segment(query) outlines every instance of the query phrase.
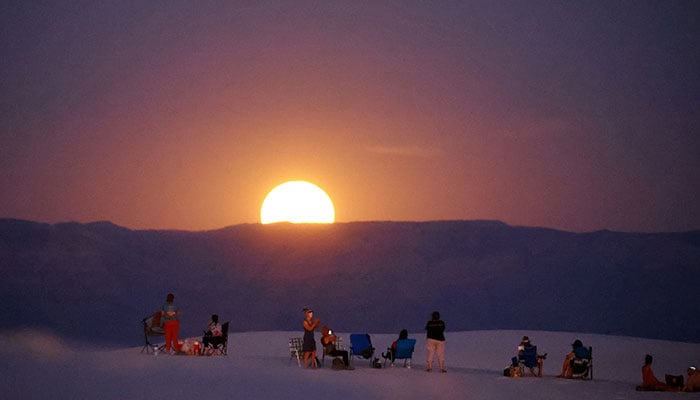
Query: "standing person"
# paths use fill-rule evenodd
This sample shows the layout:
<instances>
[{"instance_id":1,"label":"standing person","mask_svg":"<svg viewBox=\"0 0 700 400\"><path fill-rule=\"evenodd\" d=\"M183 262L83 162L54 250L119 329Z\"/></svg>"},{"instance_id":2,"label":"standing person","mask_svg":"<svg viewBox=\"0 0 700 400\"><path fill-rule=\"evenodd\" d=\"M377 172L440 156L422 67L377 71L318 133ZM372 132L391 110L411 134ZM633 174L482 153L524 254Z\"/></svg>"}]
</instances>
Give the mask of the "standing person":
<instances>
[{"instance_id":1,"label":"standing person","mask_svg":"<svg viewBox=\"0 0 700 400\"><path fill-rule=\"evenodd\" d=\"M178 340L179 326L178 316L180 312L174 304L174 294L169 293L166 298L166 302L163 307L161 312L162 314L162 320L164 321L165 343L166 352L170 353L171 346L174 352L180 352L181 348Z\"/></svg>"},{"instance_id":2,"label":"standing person","mask_svg":"<svg viewBox=\"0 0 700 400\"><path fill-rule=\"evenodd\" d=\"M444 365L445 359L444 360L445 350L445 335L444 337L445 323L440 318L440 314L437 310L432 313L432 319L428 321L426 326L427 334L427 342L426 344L428 356L427 365L427 371L430 372L432 371L433 360L434 356L437 356L441 373L447 372Z\"/></svg>"},{"instance_id":3,"label":"standing person","mask_svg":"<svg viewBox=\"0 0 700 400\"><path fill-rule=\"evenodd\" d=\"M304 332L302 350L304 354L304 363L305 367L317 368L316 359L316 344L314 334L314 330L318 328L320 324L320 318L313 318L313 311L308 308L304 308L305 318L303 322Z\"/></svg>"}]
</instances>

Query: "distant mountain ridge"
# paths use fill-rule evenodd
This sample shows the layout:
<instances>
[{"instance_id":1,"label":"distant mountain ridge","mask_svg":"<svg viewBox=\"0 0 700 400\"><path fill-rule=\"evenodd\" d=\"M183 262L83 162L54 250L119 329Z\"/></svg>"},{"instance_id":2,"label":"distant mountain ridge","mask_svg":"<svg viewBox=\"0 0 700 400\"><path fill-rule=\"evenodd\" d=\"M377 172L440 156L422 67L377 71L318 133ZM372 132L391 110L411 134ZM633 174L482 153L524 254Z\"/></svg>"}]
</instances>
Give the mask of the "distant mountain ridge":
<instances>
[{"instance_id":1,"label":"distant mountain ridge","mask_svg":"<svg viewBox=\"0 0 700 400\"><path fill-rule=\"evenodd\" d=\"M302 307L312 307L321 321L339 331L396 332L403 328L420 333L432 310L440 310L449 330L514 329L586 332L696 342L700 342L698 279L700 275L700 231L669 233L626 233L606 231L573 233L549 229L510 226L498 221L368 222L338 223L329 225L249 224L202 232L125 229L108 222L47 224L13 219L0 219L0 305L2 313L0 328L38 327L70 337L99 337L106 343L137 345L142 338L140 319L160 308L168 292L174 293L182 314L182 336L200 335L211 313L218 313L236 331L301 330Z\"/></svg>"}]
</instances>

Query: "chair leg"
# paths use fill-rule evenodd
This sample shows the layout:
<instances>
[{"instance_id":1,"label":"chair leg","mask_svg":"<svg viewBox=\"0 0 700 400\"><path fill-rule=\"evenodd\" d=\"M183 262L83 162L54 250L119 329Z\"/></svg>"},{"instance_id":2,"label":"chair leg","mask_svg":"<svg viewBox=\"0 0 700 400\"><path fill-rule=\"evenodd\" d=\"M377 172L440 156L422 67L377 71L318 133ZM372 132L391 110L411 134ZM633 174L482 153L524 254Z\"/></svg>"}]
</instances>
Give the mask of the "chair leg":
<instances>
[{"instance_id":1,"label":"chair leg","mask_svg":"<svg viewBox=\"0 0 700 400\"><path fill-rule=\"evenodd\" d=\"M300 368L302 367L302 363L301 362L302 358L299 352L300 351L294 351L294 352L290 358L291 361L291 358L296 358L299 369Z\"/></svg>"},{"instance_id":2,"label":"chair leg","mask_svg":"<svg viewBox=\"0 0 700 400\"><path fill-rule=\"evenodd\" d=\"M145 342L144 346L141 351L142 354L145 349L147 353L148 354L151 349L152 344L150 342L148 338L148 335L144 333L144 336Z\"/></svg>"}]
</instances>

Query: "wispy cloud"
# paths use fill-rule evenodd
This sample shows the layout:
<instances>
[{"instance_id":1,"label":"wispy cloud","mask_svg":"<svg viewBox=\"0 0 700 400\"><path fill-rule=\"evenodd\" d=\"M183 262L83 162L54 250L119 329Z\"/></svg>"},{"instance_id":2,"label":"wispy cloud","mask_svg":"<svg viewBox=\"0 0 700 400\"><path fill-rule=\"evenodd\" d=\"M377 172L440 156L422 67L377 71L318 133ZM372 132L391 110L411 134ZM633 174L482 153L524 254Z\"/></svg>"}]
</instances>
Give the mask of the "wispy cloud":
<instances>
[{"instance_id":1,"label":"wispy cloud","mask_svg":"<svg viewBox=\"0 0 700 400\"><path fill-rule=\"evenodd\" d=\"M376 154L387 155L410 157L416 157L429 158L438 155L439 151L433 148L414 146L388 146L377 145L373 146L368 146L365 148L368 152Z\"/></svg>"}]
</instances>

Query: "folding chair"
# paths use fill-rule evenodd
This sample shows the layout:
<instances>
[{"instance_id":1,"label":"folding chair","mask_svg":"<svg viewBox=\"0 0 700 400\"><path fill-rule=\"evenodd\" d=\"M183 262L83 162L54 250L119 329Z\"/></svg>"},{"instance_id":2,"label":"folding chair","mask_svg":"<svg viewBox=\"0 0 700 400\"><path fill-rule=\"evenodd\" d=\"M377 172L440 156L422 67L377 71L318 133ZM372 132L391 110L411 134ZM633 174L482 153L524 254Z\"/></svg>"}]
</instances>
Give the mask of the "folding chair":
<instances>
[{"instance_id":1,"label":"folding chair","mask_svg":"<svg viewBox=\"0 0 700 400\"><path fill-rule=\"evenodd\" d=\"M217 352L221 355L227 355L227 346L228 338L229 322L225 322L222 326L222 336L212 338L214 341L209 342L205 351L211 351L211 355L217 354Z\"/></svg>"},{"instance_id":2,"label":"folding chair","mask_svg":"<svg viewBox=\"0 0 700 400\"><path fill-rule=\"evenodd\" d=\"M334 343L336 351L337 350L345 350L344 347L342 337L338 336L336 336L336 340ZM325 366L325 358L327 354L326 351L326 347L322 345L323 351L321 363L320 365Z\"/></svg>"},{"instance_id":3,"label":"folding chair","mask_svg":"<svg viewBox=\"0 0 700 400\"><path fill-rule=\"evenodd\" d=\"M587 347L587 357L582 356L578 356L571 360L571 367L572 375L571 377L576 379L591 380L593 379L592 347Z\"/></svg>"},{"instance_id":4,"label":"folding chair","mask_svg":"<svg viewBox=\"0 0 700 400\"><path fill-rule=\"evenodd\" d=\"M303 344L303 338L299 337L290 338L288 342L289 344L290 356L290 360L296 358L299 367L302 367L301 363L303 359L303 350L302 352Z\"/></svg>"},{"instance_id":5,"label":"folding chair","mask_svg":"<svg viewBox=\"0 0 700 400\"><path fill-rule=\"evenodd\" d=\"M154 336L164 336L165 334L164 330L161 326L161 311L158 311L146 317L142 320L144 335L144 345L141 351L142 354L145 350L148 354L153 351L155 346L160 352L165 348L165 344L157 346L150 342L149 337Z\"/></svg>"},{"instance_id":6,"label":"folding chair","mask_svg":"<svg viewBox=\"0 0 700 400\"><path fill-rule=\"evenodd\" d=\"M521 376L524 376L524 370L526 367L530 370L531 374L540 377L542 376L543 361L546 357L546 355L539 355L537 352L537 346L528 346L523 349L521 354L518 356L519 366L521 370ZM538 369L538 374L533 373L536 366Z\"/></svg>"},{"instance_id":7,"label":"folding chair","mask_svg":"<svg viewBox=\"0 0 700 400\"><path fill-rule=\"evenodd\" d=\"M370 335L365 333L366 334L351 334L350 337L351 346L350 347L350 360L354 356L360 358L368 359L371 366L372 362L372 358L375 349L372 345Z\"/></svg>"},{"instance_id":8,"label":"folding chair","mask_svg":"<svg viewBox=\"0 0 700 400\"><path fill-rule=\"evenodd\" d=\"M303 345L303 338L299 337L289 338L290 362L292 358L296 358L299 367L302 367L302 362L304 358ZM317 367L321 365L317 356L315 360Z\"/></svg>"},{"instance_id":9,"label":"folding chair","mask_svg":"<svg viewBox=\"0 0 700 400\"><path fill-rule=\"evenodd\" d=\"M395 360L400 359L404 359L404 368L411 368L412 358L414 351L416 339L401 339L396 342L397 344L396 349L391 351L392 352L387 352L389 357L384 357L386 365L387 359L390 359L392 368L394 366Z\"/></svg>"}]
</instances>

